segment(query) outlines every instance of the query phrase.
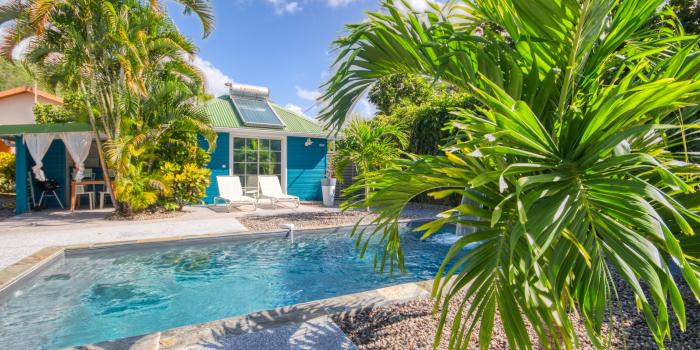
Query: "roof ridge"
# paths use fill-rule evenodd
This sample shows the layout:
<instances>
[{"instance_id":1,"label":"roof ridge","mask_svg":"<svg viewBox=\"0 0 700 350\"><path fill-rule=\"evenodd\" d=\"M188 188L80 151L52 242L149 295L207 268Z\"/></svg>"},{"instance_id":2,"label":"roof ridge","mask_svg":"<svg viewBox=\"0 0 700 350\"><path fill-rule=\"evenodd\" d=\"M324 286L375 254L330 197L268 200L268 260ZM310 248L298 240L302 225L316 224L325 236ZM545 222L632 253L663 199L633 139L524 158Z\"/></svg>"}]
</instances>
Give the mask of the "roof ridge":
<instances>
[{"instance_id":1,"label":"roof ridge","mask_svg":"<svg viewBox=\"0 0 700 350\"><path fill-rule=\"evenodd\" d=\"M30 86L23 85L2 91L0 91L0 98L3 98L17 95L23 93L32 93L57 103L63 104L63 99L60 97L55 95Z\"/></svg>"}]
</instances>

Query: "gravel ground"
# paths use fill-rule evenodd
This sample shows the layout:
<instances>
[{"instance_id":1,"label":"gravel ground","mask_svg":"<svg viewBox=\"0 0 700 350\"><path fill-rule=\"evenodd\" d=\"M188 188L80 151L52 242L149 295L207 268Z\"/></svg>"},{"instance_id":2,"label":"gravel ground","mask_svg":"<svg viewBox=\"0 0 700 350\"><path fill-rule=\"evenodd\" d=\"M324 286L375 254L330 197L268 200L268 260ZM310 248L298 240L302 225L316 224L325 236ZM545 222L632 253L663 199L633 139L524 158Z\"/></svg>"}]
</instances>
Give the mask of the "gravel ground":
<instances>
[{"instance_id":1,"label":"gravel ground","mask_svg":"<svg viewBox=\"0 0 700 350\"><path fill-rule=\"evenodd\" d=\"M437 318L432 315L433 301L428 299L421 299L405 303L365 310L355 315L335 316L334 320L360 349L431 349L437 327ZM657 349L656 345L648 331L643 316L636 312L634 297L631 290L618 281L616 283L621 300L621 306L615 312L612 349ZM687 331L683 333L679 330L675 317L671 316L671 340L666 343L667 349L700 350L700 305L693 296L687 285L678 285L686 303ZM490 349L508 349L507 341L497 314L494 329L494 335ZM450 328L459 302L463 298L455 298L451 304L447 323L438 349L447 349ZM595 349L587 338L584 326L577 321L577 330L581 343L580 349ZM469 349L478 348L478 324L469 343ZM529 328L530 337L536 345L538 336ZM466 308L470 307L468 302Z\"/></svg>"},{"instance_id":2,"label":"gravel ground","mask_svg":"<svg viewBox=\"0 0 700 350\"><path fill-rule=\"evenodd\" d=\"M0 194L0 221L15 215L15 194Z\"/></svg>"},{"instance_id":3,"label":"gravel ground","mask_svg":"<svg viewBox=\"0 0 700 350\"><path fill-rule=\"evenodd\" d=\"M122 215L116 212L113 213L105 218L105 220L114 221L138 221L157 220L174 218L179 217L187 213L187 208L185 208L181 211L167 211L158 209L156 210L149 210L129 216Z\"/></svg>"},{"instance_id":4,"label":"gravel ground","mask_svg":"<svg viewBox=\"0 0 700 350\"><path fill-rule=\"evenodd\" d=\"M362 219L364 223L369 223L377 216L371 215L364 211L353 211L341 212L336 209L327 211L315 212L305 212L260 216L262 215L251 215L239 218L239 221L251 231L262 231L279 229L279 224L293 223L297 229L304 229L353 224ZM403 212L403 218L408 219L414 219L432 217L440 211L445 209L436 206L418 205L412 205Z\"/></svg>"}]
</instances>

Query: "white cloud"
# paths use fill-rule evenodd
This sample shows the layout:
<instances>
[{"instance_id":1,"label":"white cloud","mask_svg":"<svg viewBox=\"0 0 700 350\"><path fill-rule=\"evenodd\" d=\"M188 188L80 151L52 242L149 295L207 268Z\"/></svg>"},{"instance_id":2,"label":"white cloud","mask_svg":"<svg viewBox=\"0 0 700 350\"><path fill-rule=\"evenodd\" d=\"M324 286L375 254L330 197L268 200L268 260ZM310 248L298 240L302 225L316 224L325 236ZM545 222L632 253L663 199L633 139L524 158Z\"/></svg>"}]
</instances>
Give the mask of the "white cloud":
<instances>
[{"instance_id":1,"label":"white cloud","mask_svg":"<svg viewBox=\"0 0 700 350\"><path fill-rule=\"evenodd\" d=\"M225 86L226 83L233 82L233 79L214 66L211 62L205 60L199 56L195 56L192 63L203 73L206 81L206 90L207 92L216 96L223 95L228 93L228 87Z\"/></svg>"},{"instance_id":2,"label":"white cloud","mask_svg":"<svg viewBox=\"0 0 700 350\"><path fill-rule=\"evenodd\" d=\"M346 6L358 0L326 0L326 4L330 7L335 8L339 7Z\"/></svg>"},{"instance_id":3,"label":"white cloud","mask_svg":"<svg viewBox=\"0 0 700 350\"><path fill-rule=\"evenodd\" d=\"M377 108L369 101L367 97L364 97L359 100L357 105L355 108L356 112L365 118L370 119L374 117L377 111Z\"/></svg>"},{"instance_id":4,"label":"white cloud","mask_svg":"<svg viewBox=\"0 0 700 350\"><path fill-rule=\"evenodd\" d=\"M299 106L294 104L288 103L290 104L285 105L285 108L291 111L302 115L304 114L303 111L302 107Z\"/></svg>"},{"instance_id":5,"label":"white cloud","mask_svg":"<svg viewBox=\"0 0 700 350\"><path fill-rule=\"evenodd\" d=\"M444 5L441 2L432 0L407 0L408 4L413 8L413 10L420 12L423 12L431 9L430 5L428 4L432 3L440 6Z\"/></svg>"},{"instance_id":6,"label":"white cloud","mask_svg":"<svg viewBox=\"0 0 700 350\"><path fill-rule=\"evenodd\" d=\"M318 98L322 95L320 91L316 90L307 90L299 86L295 86L297 96L302 99L314 102L317 102Z\"/></svg>"},{"instance_id":7,"label":"white cloud","mask_svg":"<svg viewBox=\"0 0 700 350\"><path fill-rule=\"evenodd\" d=\"M275 14L279 15L288 14L286 13L292 14L302 10L301 6L298 1L280 0L264 0L268 3L273 6Z\"/></svg>"}]
</instances>

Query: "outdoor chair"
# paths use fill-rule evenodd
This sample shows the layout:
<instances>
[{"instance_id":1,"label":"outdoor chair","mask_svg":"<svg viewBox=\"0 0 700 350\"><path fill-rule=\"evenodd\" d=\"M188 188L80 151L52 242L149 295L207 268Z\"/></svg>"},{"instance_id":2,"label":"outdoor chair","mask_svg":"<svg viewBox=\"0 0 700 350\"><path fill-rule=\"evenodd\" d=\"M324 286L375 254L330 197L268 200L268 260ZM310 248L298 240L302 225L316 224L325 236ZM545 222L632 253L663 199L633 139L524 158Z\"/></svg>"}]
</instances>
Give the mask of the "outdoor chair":
<instances>
[{"instance_id":1,"label":"outdoor chair","mask_svg":"<svg viewBox=\"0 0 700 350\"><path fill-rule=\"evenodd\" d=\"M83 196L87 196L88 198L90 210L94 210L95 197L95 193L91 191L87 190L85 185L76 185L75 187L75 191L74 196L78 205L80 205L80 197Z\"/></svg>"},{"instance_id":2,"label":"outdoor chair","mask_svg":"<svg viewBox=\"0 0 700 350\"><path fill-rule=\"evenodd\" d=\"M294 203L297 209L300 205L300 201L299 197L285 194L282 190L278 177L273 175L266 175L264 176L259 176L258 181L260 189L260 194L259 198L265 198L269 199L274 209L278 203L285 202L289 202Z\"/></svg>"},{"instance_id":3,"label":"outdoor chair","mask_svg":"<svg viewBox=\"0 0 700 350\"><path fill-rule=\"evenodd\" d=\"M114 199L112 194L110 190L106 188L107 189L99 192L100 200L99 198L100 204L99 203L100 209L104 209L105 197L109 197L109 198L113 205L114 205Z\"/></svg>"},{"instance_id":4,"label":"outdoor chair","mask_svg":"<svg viewBox=\"0 0 700 350\"><path fill-rule=\"evenodd\" d=\"M216 203L223 202L226 206L229 212L232 206L236 206L253 205L253 211L257 209L256 201L254 198L244 195L243 189L241 185L240 178L237 176L217 176L217 184L220 195L214 198L214 205L218 205Z\"/></svg>"}]
</instances>

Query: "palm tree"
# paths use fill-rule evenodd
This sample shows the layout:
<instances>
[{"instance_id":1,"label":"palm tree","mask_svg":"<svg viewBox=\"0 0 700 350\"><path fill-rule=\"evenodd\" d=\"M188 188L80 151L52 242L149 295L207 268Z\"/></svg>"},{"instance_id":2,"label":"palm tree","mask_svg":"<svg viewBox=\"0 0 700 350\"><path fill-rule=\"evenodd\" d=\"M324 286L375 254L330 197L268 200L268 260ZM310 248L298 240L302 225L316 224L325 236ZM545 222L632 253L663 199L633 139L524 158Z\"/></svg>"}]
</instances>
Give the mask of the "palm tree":
<instances>
[{"instance_id":1,"label":"palm tree","mask_svg":"<svg viewBox=\"0 0 700 350\"><path fill-rule=\"evenodd\" d=\"M43 7L37 2L25 4L13 3L0 10L0 20L12 17L14 29L10 33L23 33L28 36L30 43L24 60L40 67L45 78L50 82L70 91L78 91L82 97L87 114L95 132L105 136L108 144L118 143L123 131L133 125L135 115L140 113L139 104L126 104L127 100L135 101L132 95L147 97L149 90L146 86L155 86L163 79L182 82L193 96L201 95L203 91L203 80L198 70L186 58L196 53L195 45L179 33L170 19L138 0L95 1L91 0L78 0L69 2L59 1ZM39 31L27 30L37 25L32 19L39 10L49 22L41 25ZM103 147L98 138L98 149L103 170L107 174ZM21 41L22 37L15 38L8 35L6 48L10 53L12 45ZM196 99L190 99L189 103L195 103Z\"/></svg>"},{"instance_id":2,"label":"palm tree","mask_svg":"<svg viewBox=\"0 0 700 350\"><path fill-rule=\"evenodd\" d=\"M445 147L445 155L396 161L395 166L369 174L355 185L358 190L369 181L374 190L367 199L354 199L345 207L372 207L377 215L375 228L359 230L358 242L368 235L381 235L387 242L381 261L403 267L398 221L402 208L414 197L425 192L437 198L457 193L469 199L421 228L426 237L448 224L464 224L478 229L455 242L436 278L433 294L443 306L436 342L442 335L449 303L461 291L465 292L449 337L451 348L466 348L477 323L481 324L478 337L481 348L488 348L497 311L500 315L510 348L532 348L525 324L531 324L544 348L579 347L570 313L580 313L592 342L601 349L607 343L601 329L614 301L613 276L618 275L634 293L657 345L662 348L670 331L669 312L674 312L682 330L686 326L685 307L677 287L679 277L700 298L700 260L681 247L678 236L691 237L700 225L699 207L685 205L675 198L697 191L700 166L689 162L684 150L685 138L700 125L683 117L700 103L700 57L696 37L686 36L671 12L665 11L663 0L580 1L576 0L478 0L449 3L440 9L436 4L429 13L416 13L403 1L405 11L386 0L382 12L371 13L364 23L348 26L350 34L335 41L339 52L336 73L325 86L326 107L319 117L338 128L351 108L380 77L404 73L422 75L444 82L475 97L474 110L454 110L455 141ZM680 268L682 277L670 273L674 264ZM474 242L477 248L462 250Z\"/></svg>"},{"instance_id":3,"label":"palm tree","mask_svg":"<svg viewBox=\"0 0 700 350\"><path fill-rule=\"evenodd\" d=\"M349 166L353 165L357 168L359 175L365 176L373 171L386 168L390 161L396 158L401 154L401 150L408 146L408 135L397 126L391 124L377 123L355 118L343 130L343 137L336 142L336 152L333 158L334 171L337 178L343 183L343 170ZM365 182L364 195L368 197L371 186L369 182Z\"/></svg>"}]
</instances>

